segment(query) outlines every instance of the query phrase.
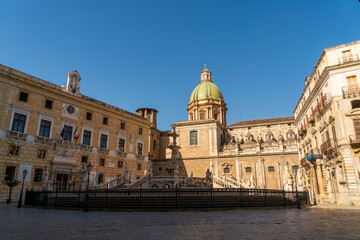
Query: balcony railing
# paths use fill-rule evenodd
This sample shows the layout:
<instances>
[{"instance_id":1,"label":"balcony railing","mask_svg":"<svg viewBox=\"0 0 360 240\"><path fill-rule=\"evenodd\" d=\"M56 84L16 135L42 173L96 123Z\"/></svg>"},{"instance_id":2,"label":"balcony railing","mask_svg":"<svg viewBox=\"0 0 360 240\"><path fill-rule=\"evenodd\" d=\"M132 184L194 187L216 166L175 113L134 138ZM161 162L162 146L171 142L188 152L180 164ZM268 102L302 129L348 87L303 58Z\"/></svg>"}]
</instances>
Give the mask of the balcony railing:
<instances>
[{"instance_id":1,"label":"balcony railing","mask_svg":"<svg viewBox=\"0 0 360 240\"><path fill-rule=\"evenodd\" d=\"M13 138L25 140L27 139L28 134L22 133L23 132L12 131L8 131L7 136L9 138Z\"/></svg>"},{"instance_id":2,"label":"balcony railing","mask_svg":"<svg viewBox=\"0 0 360 240\"><path fill-rule=\"evenodd\" d=\"M47 137L40 136L36 136L36 137L35 141L39 143L49 144L53 144L54 142L54 140Z\"/></svg>"},{"instance_id":3,"label":"balcony railing","mask_svg":"<svg viewBox=\"0 0 360 240\"><path fill-rule=\"evenodd\" d=\"M351 85L342 87L343 98L351 98L358 97L360 94L360 85L356 84L358 85Z\"/></svg>"},{"instance_id":4,"label":"balcony railing","mask_svg":"<svg viewBox=\"0 0 360 240\"><path fill-rule=\"evenodd\" d=\"M300 165L303 167L305 167L309 165L308 161L307 161L306 157L302 158L300 161Z\"/></svg>"},{"instance_id":5,"label":"balcony railing","mask_svg":"<svg viewBox=\"0 0 360 240\"><path fill-rule=\"evenodd\" d=\"M125 158L127 155L127 153L125 152L118 151L117 153L119 157Z\"/></svg>"},{"instance_id":6,"label":"balcony railing","mask_svg":"<svg viewBox=\"0 0 360 240\"><path fill-rule=\"evenodd\" d=\"M135 156L137 160L144 160L145 158L145 156L140 155L136 154L136 156Z\"/></svg>"},{"instance_id":7,"label":"balcony railing","mask_svg":"<svg viewBox=\"0 0 360 240\"><path fill-rule=\"evenodd\" d=\"M80 144L80 148L83 150L88 151L92 151L93 150L93 146L82 144Z\"/></svg>"},{"instance_id":8,"label":"balcony railing","mask_svg":"<svg viewBox=\"0 0 360 240\"><path fill-rule=\"evenodd\" d=\"M346 55L342 57L338 58L338 63L341 64L349 62L352 62L360 60L358 54L355 54L351 55Z\"/></svg>"},{"instance_id":9,"label":"balcony railing","mask_svg":"<svg viewBox=\"0 0 360 240\"><path fill-rule=\"evenodd\" d=\"M337 157L339 155L339 151L336 139L330 138L321 145L321 152L329 158L327 159L332 159Z\"/></svg>"},{"instance_id":10,"label":"balcony railing","mask_svg":"<svg viewBox=\"0 0 360 240\"><path fill-rule=\"evenodd\" d=\"M108 155L110 151L110 149L100 147L98 150L98 152L99 154Z\"/></svg>"}]
</instances>

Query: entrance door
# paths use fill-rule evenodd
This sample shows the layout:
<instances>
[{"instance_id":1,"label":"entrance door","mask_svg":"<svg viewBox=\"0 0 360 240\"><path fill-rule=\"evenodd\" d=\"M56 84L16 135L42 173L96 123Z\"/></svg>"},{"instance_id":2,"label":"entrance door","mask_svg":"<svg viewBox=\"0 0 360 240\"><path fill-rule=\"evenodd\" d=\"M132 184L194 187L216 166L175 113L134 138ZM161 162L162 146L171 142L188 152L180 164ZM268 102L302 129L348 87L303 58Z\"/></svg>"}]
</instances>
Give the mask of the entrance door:
<instances>
[{"instance_id":1,"label":"entrance door","mask_svg":"<svg viewBox=\"0 0 360 240\"><path fill-rule=\"evenodd\" d=\"M68 174L58 173L57 172L56 186L58 190L67 190Z\"/></svg>"}]
</instances>

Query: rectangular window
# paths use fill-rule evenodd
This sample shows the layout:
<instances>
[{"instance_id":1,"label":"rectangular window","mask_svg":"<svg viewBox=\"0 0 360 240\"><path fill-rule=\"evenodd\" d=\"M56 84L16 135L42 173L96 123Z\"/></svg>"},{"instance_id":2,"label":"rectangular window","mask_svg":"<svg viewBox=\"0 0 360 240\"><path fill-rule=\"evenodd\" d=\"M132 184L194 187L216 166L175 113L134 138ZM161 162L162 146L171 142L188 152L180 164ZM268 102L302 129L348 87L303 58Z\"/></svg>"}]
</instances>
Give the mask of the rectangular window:
<instances>
[{"instance_id":1,"label":"rectangular window","mask_svg":"<svg viewBox=\"0 0 360 240\"><path fill-rule=\"evenodd\" d=\"M205 118L204 114L200 114L200 120L204 120Z\"/></svg>"},{"instance_id":2,"label":"rectangular window","mask_svg":"<svg viewBox=\"0 0 360 240\"><path fill-rule=\"evenodd\" d=\"M123 162L122 161L118 161L118 168L122 168L123 166Z\"/></svg>"},{"instance_id":3,"label":"rectangular window","mask_svg":"<svg viewBox=\"0 0 360 240\"><path fill-rule=\"evenodd\" d=\"M22 92L20 92L19 99L20 101L27 102L28 100L28 93Z\"/></svg>"},{"instance_id":4,"label":"rectangular window","mask_svg":"<svg viewBox=\"0 0 360 240\"><path fill-rule=\"evenodd\" d=\"M138 143L137 148L137 153L138 155L142 155L143 145L142 143Z\"/></svg>"},{"instance_id":5,"label":"rectangular window","mask_svg":"<svg viewBox=\"0 0 360 240\"><path fill-rule=\"evenodd\" d=\"M19 146L10 145L9 148L9 155L14 156L18 156L19 154Z\"/></svg>"},{"instance_id":6,"label":"rectangular window","mask_svg":"<svg viewBox=\"0 0 360 240\"><path fill-rule=\"evenodd\" d=\"M190 143L191 147L193 145L198 145L198 132L196 131L191 131L190 134Z\"/></svg>"},{"instance_id":7,"label":"rectangular window","mask_svg":"<svg viewBox=\"0 0 360 240\"><path fill-rule=\"evenodd\" d=\"M90 145L91 139L91 131L84 130L83 135L83 144L86 145Z\"/></svg>"},{"instance_id":8,"label":"rectangular window","mask_svg":"<svg viewBox=\"0 0 360 240\"><path fill-rule=\"evenodd\" d=\"M87 111L86 118L88 120L92 120L92 113L88 112Z\"/></svg>"},{"instance_id":9,"label":"rectangular window","mask_svg":"<svg viewBox=\"0 0 360 240\"><path fill-rule=\"evenodd\" d=\"M38 153L37 157L41 159L45 159L46 154L46 150L38 150Z\"/></svg>"},{"instance_id":10,"label":"rectangular window","mask_svg":"<svg viewBox=\"0 0 360 240\"><path fill-rule=\"evenodd\" d=\"M40 125L39 136L45 137L49 137L50 135L51 122L46 120L43 120L42 118Z\"/></svg>"},{"instance_id":11,"label":"rectangular window","mask_svg":"<svg viewBox=\"0 0 360 240\"><path fill-rule=\"evenodd\" d=\"M125 123L122 122L121 125L121 130L125 130Z\"/></svg>"},{"instance_id":12,"label":"rectangular window","mask_svg":"<svg viewBox=\"0 0 360 240\"><path fill-rule=\"evenodd\" d=\"M359 90L359 86L358 84L357 77L355 76L351 76L346 78L347 80L348 89L351 90Z\"/></svg>"},{"instance_id":13,"label":"rectangular window","mask_svg":"<svg viewBox=\"0 0 360 240\"><path fill-rule=\"evenodd\" d=\"M141 128L139 128L139 135L142 135L143 133L143 129Z\"/></svg>"},{"instance_id":14,"label":"rectangular window","mask_svg":"<svg viewBox=\"0 0 360 240\"><path fill-rule=\"evenodd\" d=\"M34 182L40 182L42 181L42 177L43 169L37 168L36 167L34 174Z\"/></svg>"},{"instance_id":15,"label":"rectangular window","mask_svg":"<svg viewBox=\"0 0 360 240\"><path fill-rule=\"evenodd\" d=\"M6 169L5 174L4 181L14 180L15 171L16 167L14 166L7 166Z\"/></svg>"},{"instance_id":16,"label":"rectangular window","mask_svg":"<svg viewBox=\"0 0 360 240\"><path fill-rule=\"evenodd\" d=\"M217 120L218 114L214 114L214 119Z\"/></svg>"},{"instance_id":17,"label":"rectangular window","mask_svg":"<svg viewBox=\"0 0 360 240\"><path fill-rule=\"evenodd\" d=\"M15 113L14 115L12 127L12 131L14 131L24 133L26 120L26 115L22 115L22 114Z\"/></svg>"},{"instance_id":18,"label":"rectangular window","mask_svg":"<svg viewBox=\"0 0 360 240\"><path fill-rule=\"evenodd\" d=\"M103 119L103 123L104 125L108 125L108 118L104 117Z\"/></svg>"},{"instance_id":19,"label":"rectangular window","mask_svg":"<svg viewBox=\"0 0 360 240\"><path fill-rule=\"evenodd\" d=\"M69 141L73 140L72 139L72 137L73 127L65 125L64 124L63 131L63 136L62 136L64 140Z\"/></svg>"},{"instance_id":20,"label":"rectangular window","mask_svg":"<svg viewBox=\"0 0 360 240\"><path fill-rule=\"evenodd\" d=\"M54 102L50 100L46 100L45 103L45 108L50 109L52 109L53 103Z\"/></svg>"},{"instance_id":21,"label":"rectangular window","mask_svg":"<svg viewBox=\"0 0 360 240\"><path fill-rule=\"evenodd\" d=\"M157 143L155 139L153 142L153 150L156 150L156 147Z\"/></svg>"},{"instance_id":22,"label":"rectangular window","mask_svg":"<svg viewBox=\"0 0 360 240\"><path fill-rule=\"evenodd\" d=\"M100 159L100 164L99 162L100 166L105 166L105 159Z\"/></svg>"},{"instance_id":23,"label":"rectangular window","mask_svg":"<svg viewBox=\"0 0 360 240\"><path fill-rule=\"evenodd\" d=\"M268 172L271 173L275 172L275 167L273 166L269 166L268 168Z\"/></svg>"},{"instance_id":24,"label":"rectangular window","mask_svg":"<svg viewBox=\"0 0 360 240\"><path fill-rule=\"evenodd\" d=\"M345 61L343 62L352 61L352 55L350 50L347 50L342 52L343 57L343 61Z\"/></svg>"},{"instance_id":25,"label":"rectangular window","mask_svg":"<svg viewBox=\"0 0 360 240\"><path fill-rule=\"evenodd\" d=\"M119 152L125 152L125 139L119 138L119 142L118 146L119 148Z\"/></svg>"},{"instance_id":26,"label":"rectangular window","mask_svg":"<svg viewBox=\"0 0 360 240\"><path fill-rule=\"evenodd\" d=\"M87 156L82 156L82 163L83 163L87 164L88 158Z\"/></svg>"},{"instance_id":27,"label":"rectangular window","mask_svg":"<svg viewBox=\"0 0 360 240\"><path fill-rule=\"evenodd\" d=\"M141 170L141 164L137 164L137 170Z\"/></svg>"},{"instance_id":28,"label":"rectangular window","mask_svg":"<svg viewBox=\"0 0 360 240\"><path fill-rule=\"evenodd\" d=\"M107 148L107 140L108 136L104 134L101 134L100 139L100 147L103 148Z\"/></svg>"}]
</instances>

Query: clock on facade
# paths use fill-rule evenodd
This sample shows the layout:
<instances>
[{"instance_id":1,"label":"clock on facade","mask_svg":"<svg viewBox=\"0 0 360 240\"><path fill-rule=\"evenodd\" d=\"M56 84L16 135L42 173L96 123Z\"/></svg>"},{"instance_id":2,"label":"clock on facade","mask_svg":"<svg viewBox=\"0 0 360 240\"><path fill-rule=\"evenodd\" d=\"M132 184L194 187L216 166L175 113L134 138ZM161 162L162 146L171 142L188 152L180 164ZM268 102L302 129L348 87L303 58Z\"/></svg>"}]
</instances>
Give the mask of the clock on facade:
<instances>
[{"instance_id":1,"label":"clock on facade","mask_svg":"<svg viewBox=\"0 0 360 240\"><path fill-rule=\"evenodd\" d=\"M74 107L73 106L69 106L67 107L67 111L69 114L73 114L74 112Z\"/></svg>"}]
</instances>

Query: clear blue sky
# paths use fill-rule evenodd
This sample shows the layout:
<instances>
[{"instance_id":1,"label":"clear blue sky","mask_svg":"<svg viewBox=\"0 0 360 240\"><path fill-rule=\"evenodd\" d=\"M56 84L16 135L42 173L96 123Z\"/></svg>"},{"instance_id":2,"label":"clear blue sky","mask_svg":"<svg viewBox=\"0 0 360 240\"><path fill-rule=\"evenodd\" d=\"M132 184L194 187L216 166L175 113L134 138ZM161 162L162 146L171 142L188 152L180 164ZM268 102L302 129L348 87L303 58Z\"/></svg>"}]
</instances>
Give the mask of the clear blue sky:
<instances>
[{"instance_id":1,"label":"clear blue sky","mask_svg":"<svg viewBox=\"0 0 360 240\"><path fill-rule=\"evenodd\" d=\"M0 63L59 85L65 85L68 72L77 69L82 78L81 93L132 112L141 107L155 108L159 111L158 126L160 130L170 129L169 125L177 121L187 120L187 105L191 92L199 82L205 58L213 75L214 83L221 89L228 107L228 125L243 120L287 116L291 116L304 86L305 77L310 75L323 49L345 43L360 40L360 3L356 0L331 0L271 1L267 0L229 1L154 1L2 1L0 12Z\"/></svg>"}]
</instances>

